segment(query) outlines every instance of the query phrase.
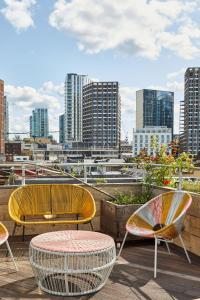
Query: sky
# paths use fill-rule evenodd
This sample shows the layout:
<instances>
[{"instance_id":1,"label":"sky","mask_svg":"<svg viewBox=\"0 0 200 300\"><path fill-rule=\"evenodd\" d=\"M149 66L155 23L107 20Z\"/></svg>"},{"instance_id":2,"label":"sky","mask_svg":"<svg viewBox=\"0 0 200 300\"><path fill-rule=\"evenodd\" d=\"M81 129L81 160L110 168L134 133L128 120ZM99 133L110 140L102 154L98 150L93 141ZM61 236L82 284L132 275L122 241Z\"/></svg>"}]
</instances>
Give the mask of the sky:
<instances>
[{"instance_id":1,"label":"sky","mask_svg":"<svg viewBox=\"0 0 200 300\"><path fill-rule=\"evenodd\" d=\"M10 132L29 132L29 117L33 109L37 107L47 107L49 111L49 117L50 131L58 131L58 118L64 111L64 81L67 73L87 74L92 80L107 81L119 81L122 106L122 137L128 136L131 142L132 136L132 131L135 126L136 109L135 104L136 90L147 88L175 91L175 102L174 131L178 134L179 126L179 101L183 99L184 73L187 67L200 67L200 0L60 0L0 0L0 77L5 83L5 93L9 101L10 125Z\"/></svg>"}]
</instances>

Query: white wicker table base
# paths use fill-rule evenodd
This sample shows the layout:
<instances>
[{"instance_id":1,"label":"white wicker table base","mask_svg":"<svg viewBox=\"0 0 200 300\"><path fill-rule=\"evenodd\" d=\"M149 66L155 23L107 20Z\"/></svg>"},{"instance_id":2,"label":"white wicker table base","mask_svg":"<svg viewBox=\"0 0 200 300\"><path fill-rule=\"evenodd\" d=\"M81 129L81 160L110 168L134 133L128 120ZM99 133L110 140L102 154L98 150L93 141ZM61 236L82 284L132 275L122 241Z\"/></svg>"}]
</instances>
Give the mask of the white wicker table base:
<instances>
[{"instance_id":1,"label":"white wicker table base","mask_svg":"<svg viewBox=\"0 0 200 300\"><path fill-rule=\"evenodd\" d=\"M116 259L116 252L114 242L112 238L101 233L81 231L59 231L61 232L48 233L37 236L30 242L30 260L38 285L40 289L50 294L66 296L73 296L82 295L95 292L102 288L106 282L111 272Z\"/></svg>"}]
</instances>

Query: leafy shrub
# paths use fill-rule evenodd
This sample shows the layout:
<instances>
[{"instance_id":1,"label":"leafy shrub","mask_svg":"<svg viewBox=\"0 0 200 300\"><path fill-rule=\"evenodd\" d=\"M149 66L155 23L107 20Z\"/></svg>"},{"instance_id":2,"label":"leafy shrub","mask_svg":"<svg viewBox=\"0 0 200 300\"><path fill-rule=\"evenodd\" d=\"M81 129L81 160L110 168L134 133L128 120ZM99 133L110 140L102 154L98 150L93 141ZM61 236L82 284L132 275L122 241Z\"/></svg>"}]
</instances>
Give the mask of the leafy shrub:
<instances>
[{"instance_id":1,"label":"leafy shrub","mask_svg":"<svg viewBox=\"0 0 200 300\"><path fill-rule=\"evenodd\" d=\"M198 180L193 181L191 180L184 180L182 183L182 188L187 191L198 193L200 194L200 181Z\"/></svg>"},{"instance_id":2,"label":"leafy shrub","mask_svg":"<svg viewBox=\"0 0 200 300\"><path fill-rule=\"evenodd\" d=\"M102 184L107 183L107 180L104 178L100 178L96 179L95 183L96 181L96 184Z\"/></svg>"},{"instance_id":3,"label":"leafy shrub","mask_svg":"<svg viewBox=\"0 0 200 300\"><path fill-rule=\"evenodd\" d=\"M149 200L149 195L146 193L145 192L139 195L129 194L121 192L117 192L115 195L117 199L116 200L112 200L113 203L120 205L138 204L143 204Z\"/></svg>"},{"instance_id":4,"label":"leafy shrub","mask_svg":"<svg viewBox=\"0 0 200 300\"><path fill-rule=\"evenodd\" d=\"M175 187L175 179L173 178L175 174L179 174L180 176L180 172L191 172L194 166L193 167L192 160L192 156L188 153L184 153L186 152L181 153L178 158L175 159L172 155L166 153L166 147L162 146L156 157L155 156L153 160L150 156L148 162L146 159L146 163L143 166L146 172L144 180L147 185L154 185ZM155 165L158 164L158 166Z\"/></svg>"}]
</instances>

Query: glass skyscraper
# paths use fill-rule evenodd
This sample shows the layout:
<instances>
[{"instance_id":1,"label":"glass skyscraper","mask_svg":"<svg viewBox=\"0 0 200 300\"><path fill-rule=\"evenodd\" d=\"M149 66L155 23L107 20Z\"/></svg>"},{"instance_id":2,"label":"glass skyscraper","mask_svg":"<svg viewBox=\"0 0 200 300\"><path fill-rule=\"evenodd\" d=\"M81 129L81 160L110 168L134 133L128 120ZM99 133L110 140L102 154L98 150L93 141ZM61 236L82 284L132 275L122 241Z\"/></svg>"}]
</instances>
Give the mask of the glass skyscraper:
<instances>
[{"instance_id":1,"label":"glass skyscraper","mask_svg":"<svg viewBox=\"0 0 200 300\"><path fill-rule=\"evenodd\" d=\"M154 126L165 126L172 129L173 134L174 116L174 93L170 91L162 91L156 90L144 89L136 92L136 129L143 128L149 126L153 127Z\"/></svg>"},{"instance_id":2,"label":"glass skyscraper","mask_svg":"<svg viewBox=\"0 0 200 300\"><path fill-rule=\"evenodd\" d=\"M73 142L71 141L81 142L82 140L82 90L83 86L90 82L87 76L88 75L80 75L72 73L70 73L66 75L65 86L65 135L64 133L65 142Z\"/></svg>"},{"instance_id":3,"label":"glass skyscraper","mask_svg":"<svg viewBox=\"0 0 200 300\"><path fill-rule=\"evenodd\" d=\"M30 136L33 137L42 137L47 138L49 133L48 114L48 109L46 108L36 108L36 109L32 111L32 116L30 116Z\"/></svg>"}]
</instances>

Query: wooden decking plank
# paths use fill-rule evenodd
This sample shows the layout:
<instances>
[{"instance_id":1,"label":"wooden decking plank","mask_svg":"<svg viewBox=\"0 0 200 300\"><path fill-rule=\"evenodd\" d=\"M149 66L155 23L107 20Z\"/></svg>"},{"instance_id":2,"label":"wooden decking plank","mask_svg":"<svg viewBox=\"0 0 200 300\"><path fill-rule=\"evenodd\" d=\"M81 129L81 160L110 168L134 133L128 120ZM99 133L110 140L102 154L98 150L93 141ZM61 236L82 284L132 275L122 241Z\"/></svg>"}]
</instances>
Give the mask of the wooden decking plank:
<instances>
[{"instance_id":1,"label":"wooden decking plank","mask_svg":"<svg viewBox=\"0 0 200 300\"><path fill-rule=\"evenodd\" d=\"M173 251L173 255L168 255L165 246L160 246L158 257L158 268L165 271L164 273L158 273L158 278L154 281L152 269L153 271L154 248L152 244L149 245L139 244L132 246L130 244L123 249L121 261L115 265L107 284L98 293L86 296L76 297L67 297L67 300L86 300L90 299L99 300L127 300L160 299L164 300L173 299L191 300L200 298L200 288L198 279L200 272L200 265L195 263L191 265L187 263L186 258ZM37 287L29 261L28 252L29 242L24 242L19 241L10 243L20 271L16 273L10 271L14 271L14 267L10 259L4 257L5 251L0 251L0 298L8 300L17 299L43 299L48 300L53 299L57 300L64 299L63 297L57 297L42 293ZM169 272L178 273L178 276L173 275Z\"/></svg>"}]
</instances>

